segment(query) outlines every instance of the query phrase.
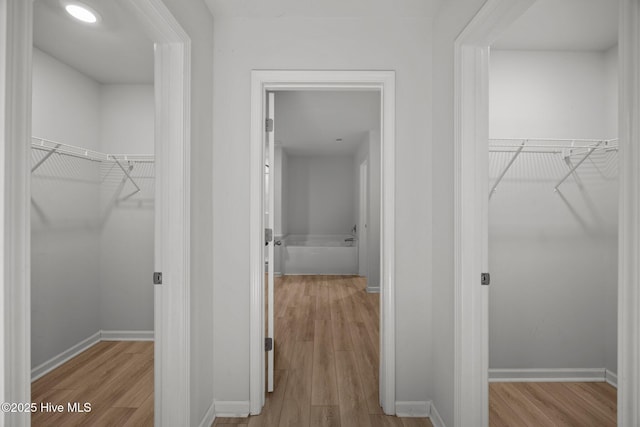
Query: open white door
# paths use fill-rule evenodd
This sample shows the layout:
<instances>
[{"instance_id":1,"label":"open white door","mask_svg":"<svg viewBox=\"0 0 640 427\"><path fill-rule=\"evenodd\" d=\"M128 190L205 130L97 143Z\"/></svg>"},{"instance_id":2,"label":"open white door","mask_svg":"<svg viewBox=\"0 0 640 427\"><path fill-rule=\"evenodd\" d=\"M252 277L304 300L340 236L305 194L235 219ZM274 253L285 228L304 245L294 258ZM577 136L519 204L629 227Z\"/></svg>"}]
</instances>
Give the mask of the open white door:
<instances>
[{"instance_id":1,"label":"open white door","mask_svg":"<svg viewBox=\"0 0 640 427\"><path fill-rule=\"evenodd\" d=\"M267 108L265 159L265 204L267 236L266 242L267 246L267 278L266 282L267 304L267 368L267 392L272 392L274 389L274 318L274 250L275 240L273 234L275 219L274 208L275 181L274 177L275 173L274 159L275 155L274 147L275 143L275 123L274 118L275 96L274 92L267 92Z\"/></svg>"}]
</instances>

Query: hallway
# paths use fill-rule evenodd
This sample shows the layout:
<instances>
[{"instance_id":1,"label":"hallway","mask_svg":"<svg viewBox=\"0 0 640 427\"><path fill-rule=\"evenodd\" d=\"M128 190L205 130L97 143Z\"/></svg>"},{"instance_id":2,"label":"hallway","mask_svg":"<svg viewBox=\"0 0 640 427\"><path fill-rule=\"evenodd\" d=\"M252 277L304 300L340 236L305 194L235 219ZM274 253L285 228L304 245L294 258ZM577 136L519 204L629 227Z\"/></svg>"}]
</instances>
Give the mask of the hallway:
<instances>
[{"instance_id":1,"label":"hallway","mask_svg":"<svg viewBox=\"0 0 640 427\"><path fill-rule=\"evenodd\" d=\"M430 420L423 418L398 418L384 415L378 403L379 363L379 294L366 294L366 278L351 276L284 276L276 279L275 298L275 389L268 397L261 415L245 418L217 418L213 426L284 427L432 427Z\"/></svg>"}]
</instances>

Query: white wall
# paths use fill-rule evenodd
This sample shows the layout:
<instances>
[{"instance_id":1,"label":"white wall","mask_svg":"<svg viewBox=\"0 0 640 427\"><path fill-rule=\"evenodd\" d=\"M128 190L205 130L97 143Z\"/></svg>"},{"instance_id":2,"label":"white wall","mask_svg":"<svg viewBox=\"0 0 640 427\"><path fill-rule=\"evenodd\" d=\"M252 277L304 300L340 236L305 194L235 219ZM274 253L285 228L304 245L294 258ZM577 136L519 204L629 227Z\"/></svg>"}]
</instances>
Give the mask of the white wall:
<instances>
[{"instance_id":1,"label":"white wall","mask_svg":"<svg viewBox=\"0 0 640 427\"><path fill-rule=\"evenodd\" d=\"M68 157L54 156L32 174L32 262L31 314L32 346L32 368L39 365L100 330L99 283L99 226L98 222L99 182L99 170L96 164ZM100 139L100 88L99 84L37 49L33 50L33 134L37 136L96 149ZM33 152L34 159L42 159L43 152Z\"/></svg>"},{"instance_id":2,"label":"white wall","mask_svg":"<svg viewBox=\"0 0 640 427\"><path fill-rule=\"evenodd\" d=\"M431 23L429 19L394 19L373 17L353 19L286 17L278 18L216 18L214 24L214 189L214 300L214 328L215 398L224 401L247 401L249 397L249 175L250 70L255 69L367 69L396 71L396 308L396 399L402 401L424 401L429 399L431 355L431 315L428 309L431 299L431 247L427 242L431 241L431 63Z\"/></svg>"},{"instance_id":3,"label":"white wall","mask_svg":"<svg viewBox=\"0 0 640 427\"><path fill-rule=\"evenodd\" d=\"M349 234L354 222L353 201L354 197L353 180L353 156L290 156L287 170L286 185L286 192L287 204L285 208L287 219L287 229L290 234Z\"/></svg>"},{"instance_id":4,"label":"white wall","mask_svg":"<svg viewBox=\"0 0 640 427\"><path fill-rule=\"evenodd\" d=\"M596 153L577 170L583 188L571 177L562 185L558 193L552 191L557 182L569 169L559 154L522 154L509 170L489 203L489 263L492 276L489 322L490 368L613 368L606 355L615 353L615 330L610 327L617 317L616 302L617 274L617 153ZM611 128L610 89L614 84L607 77L607 54L600 52L560 52L492 51L490 82L490 137L616 138ZM494 182L512 156L493 152L490 156L490 183ZM581 156L573 156L575 163Z\"/></svg>"},{"instance_id":5,"label":"white wall","mask_svg":"<svg viewBox=\"0 0 640 427\"><path fill-rule=\"evenodd\" d=\"M212 114L213 80L213 26L211 13L202 0L190 0L186 8L184 0L162 0L190 37L191 59L191 125L190 129L191 145L191 246L190 250L191 262L190 317L191 335L190 391L191 409L191 425L199 425L213 401L213 389L214 385L213 366L218 363L213 354L213 336L217 333L214 328L213 273L213 247L214 237L212 227L213 207L212 200L213 190L212 151L213 147L212 136L213 122L218 120ZM227 322L216 323L222 328L226 328ZM229 187L219 183L226 188L225 192L231 191ZM226 242L219 241L220 245L225 246ZM216 235L216 242L222 236Z\"/></svg>"},{"instance_id":6,"label":"white wall","mask_svg":"<svg viewBox=\"0 0 640 427\"><path fill-rule=\"evenodd\" d=\"M490 137L495 138L534 137L541 138L613 138L605 122L607 108L606 65L604 54L600 52L565 52L507 51L491 50L491 88Z\"/></svg>"},{"instance_id":7,"label":"white wall","mask_svg":"<svg viewBox=\"0 0 640 427\"><path fill-rule=\"evenodd\" d=\"M105 330L154 331L154 292L151 275L154 270L154 208L155 170L152 164L137 163L130 173L142 190L126 201L113 204L113 199L123 175L119 169L106 164L101 167L103 183L100 188L101 193L100 274L100 302L101 328ZM153 85L122 85L102 85L101 90L101 135L100 150L107 153L154 154L154 119L155 113ZM125 196L135 189L128 181L120 196Z\"/></svg>"}]
</instances>

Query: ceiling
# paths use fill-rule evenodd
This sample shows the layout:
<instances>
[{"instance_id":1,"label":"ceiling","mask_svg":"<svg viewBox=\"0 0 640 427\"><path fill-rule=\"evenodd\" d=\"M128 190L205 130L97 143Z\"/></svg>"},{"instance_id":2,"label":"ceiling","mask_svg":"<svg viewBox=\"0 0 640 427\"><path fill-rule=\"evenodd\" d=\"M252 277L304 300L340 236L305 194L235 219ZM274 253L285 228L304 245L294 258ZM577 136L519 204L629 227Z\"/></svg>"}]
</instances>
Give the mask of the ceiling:
<instances>
[{"instance_id":1,"label":"ceiling","mask_svg":"<svg viewBox=\"0 0 640 427\"><path fill-rule=\"evenodd\" d=\"M61 0L35 0L34 5L34 46L99 82L104 84L119 83L153 83L154 52L152 42L135 19L119 1L81 0L101 14L101 20L95 25L84 24L70 17L65 11Z\"/></svg>"},{"instance_id":2,"label":"ceiling","mask_svg":"<svg viewBox=\"0 0 640 427\"><path fill-rule=\"evenodd\" d=\"M491 48L497 49L536 50L604 51L617 44L618 28L618 14L617 1L613 0L537 0L529 10L509 28Z\"/></svg>"},{"instance_id":3,"label":"ceiling","mask_svg":"<svg viewBox=\"0 0 640 427\"><path fill-rule=\"evenodd\" d=\"M442 0L352 0L346 1L340 0L223 0L205 0L215 19L220 16L243 17L276 18L295 17L322 18L352 18L375 17L390 17L411 18L431 16Z\"/></svg>"},{"instance_id":4,"label":"ceiling","mask_svg":"<svg viewBox=\"0 0 640 427\"><path fill-rule=\"evenodd\" d=\"M341 155L354 153L368 131L380 128L380 93L376 91L276 91L275 104L275 133L276 145L280 145L289 155Z\"/></svg>"}]
</instances>

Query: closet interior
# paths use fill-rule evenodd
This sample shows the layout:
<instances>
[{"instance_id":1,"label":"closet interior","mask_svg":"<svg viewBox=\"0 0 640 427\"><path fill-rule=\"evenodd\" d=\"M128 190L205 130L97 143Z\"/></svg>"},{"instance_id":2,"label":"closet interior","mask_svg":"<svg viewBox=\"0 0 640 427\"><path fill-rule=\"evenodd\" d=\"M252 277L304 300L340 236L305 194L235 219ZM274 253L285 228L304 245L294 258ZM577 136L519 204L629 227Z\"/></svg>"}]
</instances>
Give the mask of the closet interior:
<instances>
[{"instance_id":1,"label":"closet interior","mask_svg":"<svg viewBox=\"0 0 640 427\"><path fill-rule=\"evenodd\" d=\"M551 396L548 386L569 396L574 384L581 384L575 401L554 396L560 412L583 418L581 422L615 426L615 388L617 383L618 185L619 144L618 137L617 27L615 9L611 14L612 30L609 38L595 40L580 36L589 26L580 21L566 31L576 37L547 38L539 36L539 28L565 9L579 20L586 15L547 1L534 5L490 50L490 112L488 169L489 177L489 268L492 276L489 294L489 369L491 422L498 426L503 420L502 404L511 409L524 404L539 416L552 417L554 412L535 405ZM595 397L606 407L596 409L597 403L578 410L578 403ZM602 6L606 12L611 4Z\"/></svg>"},{"instance_id":2,"label":"closet interior","mask_svg":"<svg viewBox=\"0 0 640 427\"><path fill-rule=\"evenodd\" d=\"M118 2L92 4L101 15L95 26L76 22L57 1L39 0L34 3L34 24L31 162L31 328L32 400L66 405L68 401L94 404L90 414L58 414L55 423L50 414L38 413L32 417L33 425L109 423L108 417L115 414L130 416L142 405L146 407L144 417L153 416L154 265L155 169L154 144L155 118L155 99L153 79L153 44ZM128 400L124 388L137 391L138 396ZM117 407L130 408L126 415Z\"/></svg>"}]
</instances>

